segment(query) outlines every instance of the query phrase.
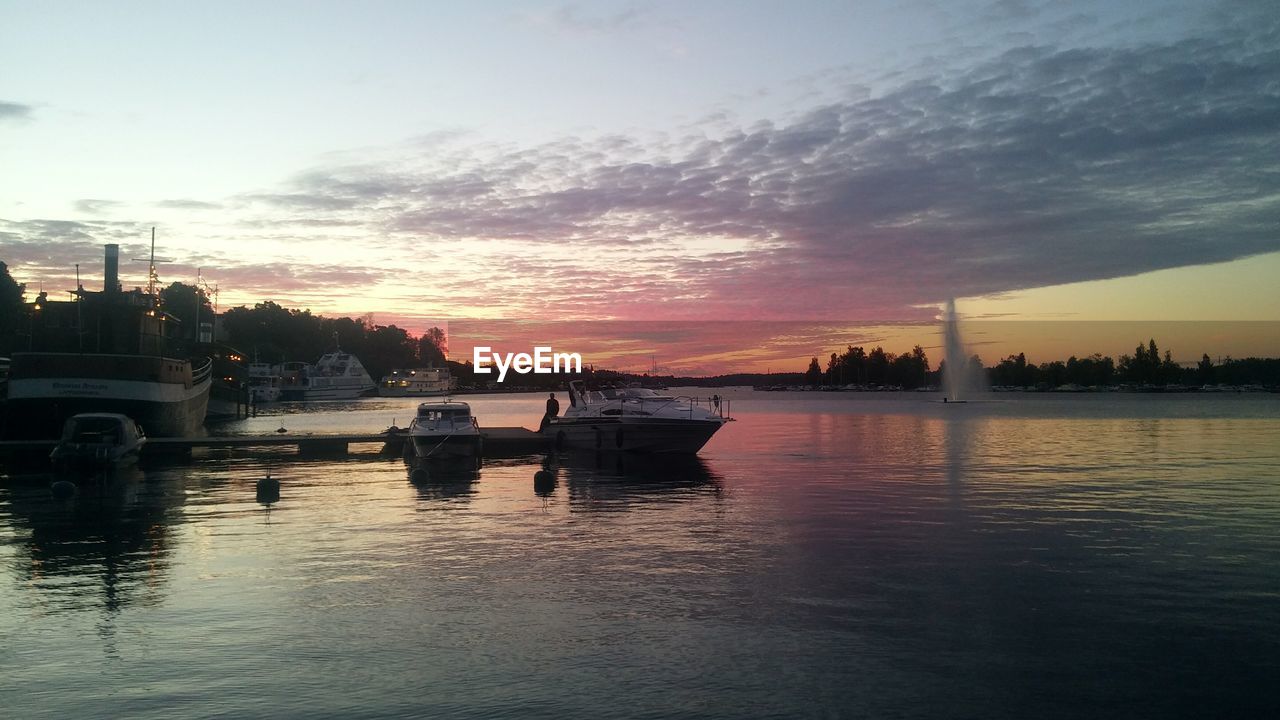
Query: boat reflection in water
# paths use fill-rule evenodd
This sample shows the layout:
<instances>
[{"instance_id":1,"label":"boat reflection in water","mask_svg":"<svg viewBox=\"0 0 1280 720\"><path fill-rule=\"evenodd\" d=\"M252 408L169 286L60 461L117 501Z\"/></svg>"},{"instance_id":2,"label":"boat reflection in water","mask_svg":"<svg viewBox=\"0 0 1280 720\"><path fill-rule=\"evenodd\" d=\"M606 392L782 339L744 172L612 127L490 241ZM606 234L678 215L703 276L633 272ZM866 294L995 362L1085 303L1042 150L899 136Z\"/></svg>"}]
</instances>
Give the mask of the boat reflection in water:
<instances>
[{"instance_id":1,"label":"boat reflection in water","mask_svg":"<svg viewBox=\"0 0 1280 720\"><path fill-rule=\"evenodd\" d=\"M723 493L722 477L711 469L710 465L700 457L686 454L654 455L615 453L599 453L584 451L553 454L545 457L535 482L535 491L542 495L554 490L563 480L571 505L582 505L624 503L634 500L652 501L655 496L665 494L677 499L699 496L721 497Z\"/></svg>"},{"instance_id":2,"label":"boat reflection in water","mask_svg":"<svg viewBox=\"0 0 1280 720\"><path fill-rule=\"evenodd\" d=\"M421 498L434 499L466 497L476 494L476 483L479 479L482 460L477 456L453 456L445 458L427 457L417 457L411 449L407 449L404 460L409 481L418 491Z\"/></svg>"},{"instance_id":3,"label":"boat reflection in water","mask_svg":"<svg viewBox=\"0 0 1280 720\"><path fill-rule=\"evenodd\" d=\"M9 528L28 537L14 546L18 549L14 567L30 587L45 591L52 610L71 611L97 607L112 613L132 604L146 604L161 599L171 551L170 523L177 515L171 511L184 503L184 493L167 491L163 485L148 483L144 472L136 467L128 467L78 481L75 495L62 499L51 496L48 476L31 476L27 482L9 484L6 492Z\"/></svg>"}]
</instances>

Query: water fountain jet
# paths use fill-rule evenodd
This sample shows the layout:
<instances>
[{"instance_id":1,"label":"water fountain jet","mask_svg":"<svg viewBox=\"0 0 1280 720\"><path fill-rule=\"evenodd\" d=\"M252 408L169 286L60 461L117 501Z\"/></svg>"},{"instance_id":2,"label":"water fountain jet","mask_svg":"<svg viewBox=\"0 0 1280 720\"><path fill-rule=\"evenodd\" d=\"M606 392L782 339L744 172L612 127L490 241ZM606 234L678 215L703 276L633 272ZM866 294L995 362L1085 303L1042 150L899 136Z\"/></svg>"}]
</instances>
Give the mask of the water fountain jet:
<instances>
[{"instance_id":1,"label":"water fountain jet","mask_svg":"<svg viewBox=\"0 0 1280 720\"><path fill-rule=\"evenodd\" d=\"M944 354L943 375L942 379L943 401L948 403L967 402L967 398L982 386L982 382L980 365L972 362L960 338L955 302L953 297L947 301L943 317Z\"/></svg>"}]
</instances>

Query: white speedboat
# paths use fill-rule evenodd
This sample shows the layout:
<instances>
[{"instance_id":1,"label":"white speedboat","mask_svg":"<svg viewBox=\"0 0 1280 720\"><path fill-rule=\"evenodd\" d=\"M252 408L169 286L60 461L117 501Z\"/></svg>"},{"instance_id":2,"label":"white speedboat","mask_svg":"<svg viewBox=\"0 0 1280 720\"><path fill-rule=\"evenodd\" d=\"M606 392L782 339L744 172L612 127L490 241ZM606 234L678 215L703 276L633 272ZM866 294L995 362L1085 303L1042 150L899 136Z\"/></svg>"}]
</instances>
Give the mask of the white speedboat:
<instances>
[{"instance_id":1,"label":"white speedboat","mask_svg":"<svg viewBox=\"0 0 1280 720\"><path fill-rule=\"evenodd\" d=\"M666 395L642 388L586 390L580 381L572 381L569 388L570 405L563 416L552 418L542 432L553 435L556 448L579 448L646 453L697 453L720 428L732 419L728 416L728 402L717 398L706 400Z\"/></svg>"},{"instance_id":2,"label":"white speedboat","mask_svg":"<svg viewBox=\"0 0 1280 720\"><path fill-rule=\"evenodd\" d=\"M378 395L385 397L427 397L447 395L453 388L454 383L448 368L417 368L415 369L396 369L382 378L378 385Z\"/></svg>"},{"instance_id":3,"label":"white speedboat","mask_svg":"<svg viewBox=\"0 0 1280 720\"><path fill-rule=\"evenodd\" d=\"M91 472L135 464L146 441L145 433L136 422L127 416L115 413L81 413L73 416L66 421L60 441L49 455L56 471Z\"/></svg>"},{"instance_id":4,"label":"white speedboat","mask_svg":"<svg viewBox=\"0 0 1280 720\"><path fill-rule=\"evenodd\" d=\"M374 382L359 360L353 355L338 349L324 355L313 365L286 363L282 371L281 399L309 401L353 399L372 392L375 388Z\"/></svg>"},{"instance_id":5,"label":"white speedboat","mask_svg":"<svg viewBox=\"0 0 1280 720\"><path fill-rule=\"evenodd\" d=\"M408 438L418 459L442 459L479 456L481 449L482 439L475 419L468 404L462 402L441 401L422 403L418 407L417 413L408 430Z\"/></svg>"}]
</instances>

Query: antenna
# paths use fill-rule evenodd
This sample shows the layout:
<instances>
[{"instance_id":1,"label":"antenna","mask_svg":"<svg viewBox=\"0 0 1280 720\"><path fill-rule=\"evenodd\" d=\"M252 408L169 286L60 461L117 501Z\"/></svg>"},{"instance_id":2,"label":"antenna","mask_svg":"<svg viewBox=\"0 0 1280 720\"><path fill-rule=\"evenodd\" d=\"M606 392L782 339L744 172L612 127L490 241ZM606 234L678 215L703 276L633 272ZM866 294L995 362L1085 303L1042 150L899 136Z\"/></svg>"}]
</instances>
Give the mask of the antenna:
<instances>
[{"instance_id":1,"label":"antenna","mask_svg":"<svg viewBox=\"0 0 1280 720\"><path fill-rule=\"evenodd\" d=\"M147 261L149 264L149 274L147 290L148 295L155 296L155 287L158 280L158 276L156 272L156 263L161 262L166 263L175 261L169 258L156 258L155 253L155 227L153 226L151 230L151 241L150 254L149 258L134 258L135 261Z\"/></svg>"}]
</instances>

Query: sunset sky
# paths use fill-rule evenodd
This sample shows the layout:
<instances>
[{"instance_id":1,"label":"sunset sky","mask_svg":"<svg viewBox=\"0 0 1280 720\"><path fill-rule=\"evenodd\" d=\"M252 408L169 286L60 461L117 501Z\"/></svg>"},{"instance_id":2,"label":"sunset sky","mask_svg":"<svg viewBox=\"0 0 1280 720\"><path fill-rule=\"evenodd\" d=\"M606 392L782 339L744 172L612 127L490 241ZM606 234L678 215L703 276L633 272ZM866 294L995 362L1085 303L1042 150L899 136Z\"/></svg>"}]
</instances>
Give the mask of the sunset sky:
<instances>
[{"instance_id":1,"label":"sunset sky","mask_svg":"<svg viewBox=\"0 0 1280 720\"><path fill-rule=\"evenodd\" d=\"M939 304L954 295L969 317L1045 321L1280 321L1280 19L1273 2L695 2L41 3L0 0L0 257L31 295L41 287L55 296L73 288L77 262L88 287L100 287L103 243L121 243L123 258L141 257L156 225L161 280L217 283L220 308L269 300L327 315L365 315L415 331L461 319L821 322L833 327L766 358L756 337L681 348L657 362L705 370L746 370L857 343L842 323L873 321L923 329L916 340L927 345ZM145 284L146 263L126 262L121 269L126 285ZM1082 339L1077 354L1111 350ZM1187 358L1233 348L1184 348Z\"/></svg>"}]
</instances>

